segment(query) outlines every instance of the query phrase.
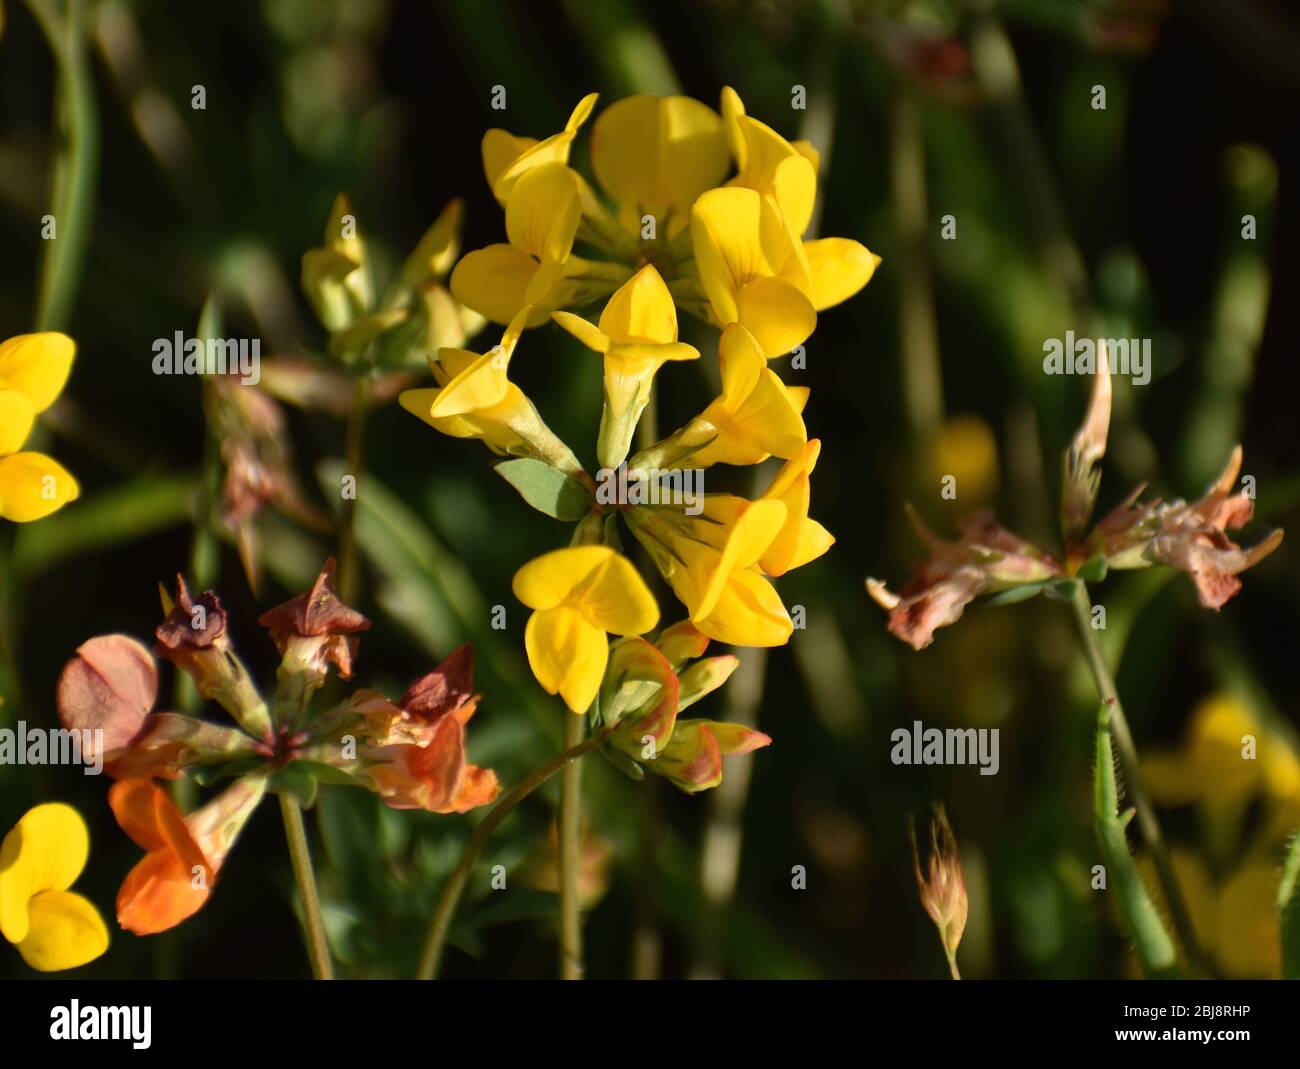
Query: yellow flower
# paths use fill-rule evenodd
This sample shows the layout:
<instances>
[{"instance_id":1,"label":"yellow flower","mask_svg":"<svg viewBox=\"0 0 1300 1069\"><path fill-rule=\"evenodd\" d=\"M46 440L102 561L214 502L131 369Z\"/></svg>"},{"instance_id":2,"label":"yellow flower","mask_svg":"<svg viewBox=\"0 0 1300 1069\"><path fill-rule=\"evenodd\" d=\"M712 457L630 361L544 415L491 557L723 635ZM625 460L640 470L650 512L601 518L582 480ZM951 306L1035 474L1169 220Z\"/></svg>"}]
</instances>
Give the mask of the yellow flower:
<instances>
[{"instance_id":1,"label":"yellow flower","mask_svg":"<svg viewBox=\"0 0 1300 1069\"><path fill-rule=\"evenodd\" d=\"M582 99L571 114L564 130L543 140L513 135L503 129L495 128L488 130L482 141L482 157L487 181L498 201L504 205L521 176L536 167L551 163L567 164L573 139L591 114L599 95L592 92Z\"/></svg>"},{"instance_id":2,"label":"yellow flower","mask_svg":"<svg viewBox=\"0 0 1300 1069\"><path fill-rule=\"evenodd\" d=\"M523 566L512 580L515 596L534 611L526 627L525 641L529 662L535 676L547 693L559 693L573 713L585 713L594 701L604 675L609 653L606 632L626 637L642 634L658 625L659 612L654 598L633 565L606 545L568 547L545 554Z\"/></svg>"},{"instance_id":3,"label":"yellow flower","mask_svg":"<svg viewBox=\"0 0 1300 1069\"><path fill-rule=\"evenodd\" d=\"M532 306L529 327L545 322L552 309L584 302L609 291L629 275L628 269L617 265L602 265L571 255L582 215L581 182L576 173L560 162L547 162L528 167L514 182L506 202L507 241L469 252L457 265L451 276L451 291L458 301L496 323L507 324L521 307Z\"/></svg>"},{"instance_id":4,"label":"yellow flower","mask_svg":"<svg viewBox=\"0 0 1300 1069\"><path fill-rule=\"evenodd\" d=\"M804 341L815 327L816 313L841 302L858 292L870 279L881 259L853 239L835 238L803 241L815 207L818 155L808 143L791 144L766 125L746 115L738 94L726 87L722 96L724 130L739 172L724 189L701 195L692 214L692 238L700 279L719 325L741 321L757 336L768 357L778 356Z\"/></svg>"},{"instance_id":5,"label":"yellow flower","mask_svg":"<svg viewBox=\"0 0 1300 1069\"><path fill-rule=\"evenodd\" d=\"M73 476L51 458L38 452L19 452L30 432L36 415L50 406L65 386L75 354L75 343L64 334L49 332L16 336L0 344L0 517L22 523L43 518L79 496L79 487Z\"/></svg>"},{"instance_id":6,"label":"yellow flower","mask_svg":"<svg viewBox=\"0 0 1300 1069\"><path fill-rule=\"evenodd\" d=\"M783 530L788 513L784 502L774 499L752 502L729 495L707 495L700 515L690 516L682 508L638 506L623 513L631 528L689 612L690 620L701 633L717 640L741 646L778 646L787 642L794 627L776 590L758 568L759 561Z\"/></svg>"},{"instance_id":7,"label":"yellow flower","mask_svg":"<svg viewBox=\"0 0 1300 1069\"><path fill-rule=\"evenodd\" d=\"M107 928L95 907L82 896L68 890L84 868L89 848L88 831L78 812L63 803L49 803L30 809L8 834L0 847L0 934L16 946L30 967L45 972L76 968L104 954L109 942Z\"/></svg>"},{"instance_id":8,"label":"yellow flower","mask_svg":"<svg viewBox=\"0 0 1300 1069\"><path fill-rule=\"evenodd\" d=\"M773 199L747 188L724 188L707 191L698 198L691 212L691 234L698 274L718 326L739 322L753 334L769 359L787 352L807 339L816 325L816 309L807 294L807 273L798 261L798 238L792 240Z\"/></svg>"},{"instance_id":9,"label":"yellow flower","mask_svg":"<svg viewBox=\"0 0 1300 1069\"><path fill-rule=\"evenodd\" d=\"M438 350L438 359L429 363L439 387L405 390L398 398L403 407L438 430L453 437L482 439L493 451L500 454L536 457L572 474L583 470L575 455L548 429L531 401L507 376L509 363L532 308L525 305L512 318L498 345L484 355L450 347Z\"/></svg>"},{"instance_id":10,"label":"yellow flower","mask_svg":"<svg viewBox=\"0 0 1300 1069\"><path fill-rule=\"evenodd\" d=\"M763 499L780 500L787 508L786 520L777 536L758 562L767 575L780 576L824 554L836 539L819 523L808 516L810 500L810 477L820 453L820 440L813 439L782 467L765 493Z\"/></svg>"},{"instance_id":11,"label":"yellow flower","mask_svg":"<svg viewBox=\"0 0 1300 1069\"><path fill-rule=\"evenodd\" d=\"M659 234L672 237L687 225L690 207L701 193L720 184L729 167L729 153L720 117L706 105L689 97L638 95L619 100L607 108L593 126L590 149L592 169L598 182L618 205L618 221L631 232L640 233L644 214L655 217Z\"/></svg>"},{"instance_id":12,"label":"yellow flower","mask_svg":"<svg viewBox=\"0 0 1300 1069\"><path fill-rule=\"evenodd\" d=\"M686 462L699 469L717 463L745 465L758 464L772 455L787 459L799 454L808 438L801 414L808 397L808 388L786 386L769 367L756 338L742 325L734 322L723 329L719 342L719 361L723 392L707 408L677 433L634 457L632 468L670 468Z\"/></svg>"},{"instance_id":13,"label":"yellow flower","mask_svg":"<svg viewBox=\"0 0 1300 1069\"><path fill-rule=\"evenodd\" d=\"M344 330L368 314L374 299L365 265L365 247L348 197L340 192L335 200L325 227L323 245L309 250L303 254L301 268L301 285L322 324L331 333Z\"/></svg>"},{"instance_id":14,"label":"yellow flower","mask_svg":"<svg viewBox=\"0 0 1300 1069\"><path fill-rule=\"evenodd\" d=\"M678 342L678 322L673 298L655 267L648 264L613 294L602 313L598 325L569 312L554 312L552 318L591 349L604 354L604 380L605 402L597 450L602 467L615 468L626 456L637 424L650 398L654 376L664 362L698 359L699 353L693 346Z\"/></svg>"}]
</instances>

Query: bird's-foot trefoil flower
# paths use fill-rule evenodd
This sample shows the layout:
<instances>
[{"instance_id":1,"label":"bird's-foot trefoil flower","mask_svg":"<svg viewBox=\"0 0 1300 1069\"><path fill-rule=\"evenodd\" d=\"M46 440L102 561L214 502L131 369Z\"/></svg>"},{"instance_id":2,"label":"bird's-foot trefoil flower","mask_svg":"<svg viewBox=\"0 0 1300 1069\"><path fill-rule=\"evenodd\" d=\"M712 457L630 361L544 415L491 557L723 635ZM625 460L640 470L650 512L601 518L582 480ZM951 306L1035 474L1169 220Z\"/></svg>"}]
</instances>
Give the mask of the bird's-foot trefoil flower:
<instances>
[{"instance_id":1,"label":"bird's-foot trefoil flower","mask_svg":"<svg viewBox=\"0 0 1300 1069\"><path fill-rule=\"evenodd\" d=\"M110 942L106 926L96 907L86 898L70 889L86 865L90 838L84 821L74 808L62 803L46 803L29 810L0 842L0 935L15 946L29 966L44 973L80 967L104 954Z\"/></svg>"},{"instance_id":2,"label":"bird's-foot trefoil flower","mask_svg":"<svg viewBox=\"0 0 1300 1069\"><path fill-rule=\"evenodd\" d=\"M127 635L100 636L84 643L63 671L56 696L63 725L102 740L104 769L118 781L109 798L120 824L147 854L121 888L117 905L122 926L141 935L166 930L194 913L207 901L217 874L236 837L266 792L288 795L310 808L322 783L355 786L373 791L392 809L423 808L439 813L460 812L491 802L499 791L495 774L467 761L465 727L479 700L472 690L473 653L464 646L393 702L375 690L358 690L323 713L310 707L332 666L341 678L350 677L367 619L340 600L332 584L333 562L328 560L311 588L261 617L282 655L274 700L267 703L235 654L227 636L227 614L214 592L193 596L179 579L175 598L164 598L165 620L156 630L157 652L192 677L201 694L225 707L237 727L154 708L158 680L153 656ZM233 778L222 794L184 818L152 781L189 776L202 785Z\"/></svg>"},{"instance_id":3,"label":"bird's-foot trefoil flower","mask_svg":"<svg viewBox=\"0 0 1300 1069\"><path fill-rule=\"evenodd\" d=\"M60 333L48 332L15 336L0 344L0 519L26 523L46 517L80 495L77 480L56 461L42 453L21 450L32 429L36 416L47 409L57 398L66 384L76 350L72 340Z\"/></svg>"},{"instance_id":4,"label":"bird's-foot trefoil flower","mask_svg":"<svg viewBox=\"0 0 1300 1069\"><path fill-rule=\"evenodd\" d=\"M516 312L497 346L482 355L458 349L442 349L429 365L439 386L405 391L399 398L403 407L444 434L455 437L480 439L497 454L537 458L566 473L575 474L584 471L574 454L545 424L531 400L508 378L508 368L530 312L528 306Z\"/></svg>"},{"instance_id":5,"label":"bird's-foot trefoil flower","mask_svg":"<svg viewBox=\"0 0 1300 1069\"><path fill-rule=\"evenodd\" d=\"M548 693L559 694L573 713L585 713L594 701L604 675L609 653L607 633L631 637L653 629L660 615L654 598L631 562L606 545L583 545L552 551L524 565L513 578L514 596L534 611L525 630L525 645L534 676Z\"/></svg>"},{"instance_id":6,"label":"bird's-foot trefoil flower","mask_svg":"<svg viewBox=\"0 0 1300 1069\"><path fill-rule=\"evenodd\" d=\"M700 355L694 347L678 341L678 321L672 297L655 267L649 263L614 293L604 308L597 325L569 312L553 312L553 318L587 347L604 355L604 405L596 453L602 468L614 469L626 459L637 424L649 401L655 376L664 362L694 360Z\"/></svg>"}]
</instances>

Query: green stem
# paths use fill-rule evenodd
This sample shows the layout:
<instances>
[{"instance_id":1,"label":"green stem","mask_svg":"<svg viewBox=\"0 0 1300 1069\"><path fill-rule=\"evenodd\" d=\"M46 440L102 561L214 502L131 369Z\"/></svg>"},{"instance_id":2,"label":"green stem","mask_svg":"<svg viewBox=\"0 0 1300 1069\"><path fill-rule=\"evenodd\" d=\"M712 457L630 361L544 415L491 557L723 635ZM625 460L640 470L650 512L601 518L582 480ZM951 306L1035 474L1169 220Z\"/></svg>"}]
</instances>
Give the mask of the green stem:
<instances>
[{"instance_id":1,"label":"green stem","mask_svg":"<svg viewBox=\"0 0 1300 1069\"><path fill-rule=\"evenodd\" d=\"M56 236L47 242L39 290L36 326L38 330L64 329L67 325L88 242L98 163L98 126L91 71L87 60L83 0L69 0L66 17L60 17L49 0L29 0L29 6L46 38L57 65L56 110L58 125L58 145L52 183L50 214L55 218Z\"/></svg>"},{"instance_id":2,"label":"green stem","mask_svg":"<svg viewBox=\"0 0 1300 1069\"><path fill-rule=\"evenodd\" d=\"M562 775L560 805L558 818L559 890L559 973L562 980L578 980L583 978L581 915L579 897L580 842L581 832L580 764L574 762L565 764ZM570 750L582 744L586 726L586 716L566 713L565 747Z\"/></svg>"},{"instance_id":3,"label":"green stem","mask_svg":"<svg viewBox=\"0 0 1300 1069\"><path fill-rule=\"evenodd\" d=\"M451 922L478 854L496 829L517 805L559 771L568 767L596 747L597 740L593 737L569 748L531 773L499 800L472 834L455 867L447 879L432 915L416 973L418 979L430 980L436 976Z\"/></svg>"},{"instance_id":4,"label":"green stem","mask_svg":"<svg viewBox=\"0 0 1300 1069\"><path fill-rule=\"evenodd\" d=\"M365 430L372 387L371 378L362 372L354 381L353 395L345 433L345 474L354 478L353 495L343 499L340 520L338 551L338 588L341 599L348 604L355 604L360 594L360 580L358 572L355 533L356 498L360 491L365 448Z\"/></svg>"},{"instance_id":5,"label":"green stem","mask_svg":"<svg viewBox=\"0 0 1300 1069\"><path fill-rule=\"evenodd\" d=\"M1164 898L1180 940L1193 967L1202 972L1208 972L1205 960L1196 938L1189 911L1173 870L1158 819L1144 789L1140 775L1138 755L1116 686L1096 632L1091 625L1092 607L1086 584L1078 580L1072 603L1080 642L1100 699L1109 710L1109 733L1115 743L1125 776L1126 792L1136 812L1139 828L1152 857Z\"/></svg>"},{"instance_id":6,"label":"green stem","mask_svg":"<svg viewBox=\"0 0 1300 1069\"><path fill-rule=\"evenodd\" d=\"M309 952L314 978L320 980L333 979L333 970L311 858L300 807L296 799L281 793L279 800L293 869L303 904Z\"/></svg>"},{"instance_id":7,"label":"green stem","mask_svg":"<svg viewBox=\"0 0 1300 1069\"><path fill-rule=\"evenodd\" d=\"M17 654L18 616L18 584L13 565L14 529L12 525L0 520L0 725L18 717L21 704Z\"/></svg>"},{"instance_id":8,"label":"green stem","mask_svg":"<svg viewBox=\"0 0 1300 1069\"><path fill-rule=\"evenodd\" d=\"M946 955L950 970L951 978L958 981L962 979L957 963L955 952L949 952Z\"/></svg>"}]
</instances>

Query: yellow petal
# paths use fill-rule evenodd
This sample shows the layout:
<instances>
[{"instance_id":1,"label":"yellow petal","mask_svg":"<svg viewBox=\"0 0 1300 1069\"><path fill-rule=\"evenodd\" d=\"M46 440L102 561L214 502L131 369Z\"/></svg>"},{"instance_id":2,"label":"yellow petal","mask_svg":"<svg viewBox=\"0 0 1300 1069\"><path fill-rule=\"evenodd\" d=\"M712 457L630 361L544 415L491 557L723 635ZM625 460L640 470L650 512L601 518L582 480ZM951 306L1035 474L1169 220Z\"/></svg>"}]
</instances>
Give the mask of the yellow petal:
<instances>
[{"instance_id":1,"label":"yellow petal","mask_svg":"<svg viewBox=\"0 0 1300 1069\"><path fill-rule=\"evenodd\" d=\"M27 522L43 518L79 496L79 487L74 477L52 458L36 452L23 452L0 458L0 517L17 522Z\"/></svg>"},{"instance_id":2,"label":"yellow petal","mask_svg":"<svg viewBox=\"0 0 1300 1069\"><path fill-rule=\"evenodd\" d=\"M691 620L697 623L712 612L722 594L728 580L735 571L749 568L757 562L779 532L786 516L786 507L779 501L761 500L753 503L742 502L743 508L734 522L714 566L701 585L701 596L696 605L691 608Z\"/></svg>"},{"instance_id":3,"label":"yellow petal","mask_svg":"<svg viewBox=\"0 0 1300 1069\"><path fill-rule=\"evenodd\" d=\"M67 380L75 354L75 345L71 338L56 332L43 332L13 337L0 344L0 383L25 394L31 401L35 411L39 413L49 406L61 392Z\"/></svg>"},{"instance_id":4,"label":"yellow petal","mask_svg":"<svg viewBox=\"0 0 1300 1069\"><path fill-rule=\"evenodd\" d=\"M752 190L725 188L709 191L698 198L691 212L691 232L693 248L700 280L720 324L725 325L738 320L737 294L741 286L759 275L771 271L763 253L760 231L762 209L759 195Z\"/></svg>"},{"instance_id":5,"label":"yellow petal","mask_svg":"<svg viewBox=\"0 0 1300 1069\"><path fill-rule=\"evenodd\" d=\"M0 385L0 457L19 451L26 440L34 421L35 409L29 397L21 391Z\"/></svg>"},{"instance_id":6,"label":"yellow petal","mask_svg":"<svg viewBox=\"0 0 1300 1069\"><path fill-rule=\"evenodd\" d=\"M678 325L675 306L671 294L654 265L647 264L613 294L602 312L599 323L600 331L616 343L655 343L662 344L676 342L678 337Z\"/></svg>"},{"instance_id":7,"label":"yellow petal","mask_svg":"<svg viewBox=\"0 0 1300 1069\"><path fill-rule=\"evenodd\" d=\"M518 180L506 204L506 229L510 244L543 262L563 263L570 253L581 216L581 204L576 177L568 167L559 163L550 163L531 169Z\"/></svg>"},{"instance_id":8,"label":"yellow petal","mask_svg":"<svg viewBox=\"0 0 1300 1069\"><path fill-rule=\"evenodd\" d=\"M843 238L827 238L803 243L811 271L811 300L816 310L820 311L844 301L862 289L871 278L882 259L855 240Z\"/></svg>"},{"instance_id":9,"label":"yellow petal","mask_svg":"<svg viewBox=\"0 0 1300 1069\"><path fill-rule=\"evenodd\" d=\"M540 141L523 138L513 138L513 143L505 139L512 137L503 131L497 132L490 147L486 136L483 145L485 169L501 167L494 178L488 175L494 194L500 203L506 204L518 181L532 169L552 163L567 164L571 147L579 128L590 114L597 99L597 94L590 94L581 100L571 115L565 130ZM502 165L510 150L517 146L520 150L516 156Z\"/></svg>"},{"instance_id":10,"label":"yellow petal","mask_svg":"<svg viewBox=\"0 0 1300 1069\"><path fill-rule=\"evenodd\" d=\"M499 128L488 129L483 138L481 147L484 170L489 186L495 188L498 180L512 163L539 142L536 138L517 136Z\"/></svg>"},{"instance_id":11,"label":"yellow petal","mask_svg":"<svg viewBox=\"0 0 1300 1069\"><path fill-rule=\"evenodd\" d=\"M793 631L792 622L774 586L754 569L743 569L730 576L710 613L692 621L702 633L716 640L739 646L768 647L785 645Z\"/></svg>"},{"instance_id":12,"label":"yellow petal","mask_svg":"<svg viewBox=\"0 0 1300 1069\"><path fill-rule=\"evenodd\" d=\"M27 935L18 945L18 950L28 965L39 971L48 972L77 968L101 956L108 948L109 938L105 923L93 904L81 895L65 891L45 891L35 896L30 903L30 925Z\"/></svg>"},{"instance_id":13,"label":"yellow petal","mask_svg":"<svg viewBox=\"0 0 1300 1069\"><path fill-rule=\"evenodd\" d=\"M508 356L499 352L490 351L482 356L442 388L432 400L428 412L430 417L436 419L466 414L496 406L505 399L509 385L507 377Z\"/></svg>"},{"instance_id":14,"label":"yellow petal","mask_svg":"<svg viewBox=\"0 0 1300 1069\"><path fill-rule=\"evenodd\" d=\"M82 818L72 807L61 803L46 803L29 810L0 844L0 933L10 942L19 943L27 937L30 920L30 904L33 897L45 891L67 891L85 866L89 848L88 831Z\"/></svg>"},{"instance_id":15,"label":"yellow petal","mask_svg":"<svg viewBox=\"0 0 1300 1069\"><path fill-rule=\"evenodd\" d=\"M577 607L585 618L604 631L622 636L640 635L654 628L660 619L657 602L634 565L625 557L615 553L595 572L590 582L583 588Z\"/></svg>"},{"instance_id":16,"label":"yellow petal","mask_svg":"<svg viewBox=\"0 0 1300 1069\"><path fill-rule=\"evenodd\" d=\"M604 353L609 349L610 340L599 327L580 316L569 312L557 311L552 314L552 319L586 346L596 352Z\"/></svg>"},{"instance_id":17,"label":"yellow petal","mask_svg":"<svg viewBox=\"0 0 1300 1069\"><path fill-rule=\"evenodd\" d=\"M738 169L743 170L747 162L747 148L744 135L739 120L746 114L743 102L735 90L728 86L724 86L721 93L721 115L726 139Z\"/></svg>"},{"instance_id":18,"label":"yellow petal","mask_svg":"<svg viewBox=\"0 0 1300 1069\"><path fill-rule=\"evenodd\" d=\"M594 573L615 556L615 551L608 546L591 545L563 548L543 555L527 563L516 572L512 584L513 592L519 601L531 608L541 610L555 607L570 599L572 595L590 581Z\"/></svg>"},{"instance_id":19,"label":"yellow petal","mask_svg":"<svg viewBox=\"0 0 1300 1069\"><path fill-rule=\"evenodd\" d=\"M701 193L718 185L728 170L728 150L719 116L705 105L689 97L639 95L621 99L606 109L593 127L591 145L592 168L599 183L620 207L620 221L639 229L642 214L652 214L670 235L686 224L689 207Z\"/></svg>"},{"instance_id":20,"label":"yellow petal","mask_svg":"<svg viewBox=\"0 0 1300 1069\"><path fill-rule=\"evenodd\" d=\"M585 713L594 701L603 678L608 656L608 643L604 632L584 619L576 610L561 606L532 613L526 627L525 643L530 666L538 681L548 693L559 693L573 713Z\"/></svg>"},{"instance_id":21,"label":"yellow petal","mask_svg":"<svg viewBox=\"0 0 1300 1069\"><path fill-rule=\"evenodd\" d=\"M527 302L526 295L530 285L539 268L538 260L509 244L498 243L467 253L458 263L451 276L450 287L457 301L495 323L506 324Z\"/></svg>"},{"instance_id":22,"label":"yellow petal","mask_svg":"<svg viewBox=\"0 0 1300 1069\"><path fill-rule=\"evenodd\" d=\"M812 333L816 325L816 312L811 302L799 289L787 282L776 278L759 278L744 286L736 298L737 319L752 333L769 359L783 355L804 342Z\"/></svg>"}]
</instances>

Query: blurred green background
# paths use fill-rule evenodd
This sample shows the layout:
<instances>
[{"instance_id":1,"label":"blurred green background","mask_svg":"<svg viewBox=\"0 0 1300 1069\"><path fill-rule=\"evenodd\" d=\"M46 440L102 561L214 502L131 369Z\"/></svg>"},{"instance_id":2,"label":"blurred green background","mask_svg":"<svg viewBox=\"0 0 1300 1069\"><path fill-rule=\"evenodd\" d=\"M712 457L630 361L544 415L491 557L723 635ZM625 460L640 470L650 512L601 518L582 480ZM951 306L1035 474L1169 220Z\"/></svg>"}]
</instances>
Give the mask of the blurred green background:
<instances>
[{"instance_id":1,"label":"blurred green background","mask_svg":"<svg viewBox=\"0 0 1300 1069\"><path fill-rule=\"evenodd\" d=\"M1094 696L1076 650L1067 606L1042 599L1007 607L976 606L919 655L893 639L862 587L868 574L900 585L922 554L902 519L907 500L943 535L961 512L990 503L1009 527L1053 546L1061 451L1081 417L1087 383L1041 373L1042 343L1067 331L1152 338L1151 385L1119 383L1100 510L1145 480L1163 497L1198 496L1239 439L1258 486L1257 524L1244 538L1300 520L1300 442L1296 414L1300 213L1289 185L1300 162L1300 13L1287 2L1012 0L989 2L298 0L182 5L104 0L86 5L101 157L89 249L69 328L80 349L70 386L38 435L82 483L82 499L43 523L5 531L16 561L10 611L28 723L53 725L55 679L78 643L117 630L147 639L158 619L157 584L190 566L204 418L198 381L151 374L152 340L194 330L207 294L216 293L230 336L261 337L264 355L320 351L324 339L297 287L300 255L318 241L335 193L348 191L372 256L394 267L453 196L467 200L466 249L502 239L502 217L484 182L478 142L490 125L537 137L556 131L583 93L687 92L716 108L722 85L734 85L755 117L822 150L821 235L854 236L885 259L866 291L820 318L802 371L781 368L787 382L813 388L806 424L823 445L811 510L839 539L829 555L781 581L785 603L805 606L808 627L771 654L741 650L746 666L701 715L752 718L775 744L727 766L727 785L695 798L629 780L595 756L586 762L589 976L935 977L947 974L937 937L917 901L907 826L942 798L961 846L972 914L959 956L968 977L1114 977L1134 971L1115 915L1090 884ZM1285 543L1220 614L1200 610L1188 579L1154 571L1111 576L1094 597L1108 607L1106 642L1142 755L1208 787L1193 799L1170 786L1160 813L1219 973L1269 976L1277 971L1273 896L1286 826L1300 823L1299 688L1295 666L1300 577ZM530 680L510 578L520 563L567 540L568 529L526 509L477 445L441 437L392 404L373 415L359 517L368 616L357 681L396 693L462 641L476 642L482 703L470 733L470 757L511 783L558 748L565 712ZM388 811L371 796L332 789L307 819L342 975L409 976L436 890L476 819ZM264 806L236 846L209 906L175 932L143 940L121 932L87 976L296 977L306 974L281 826ZM6 0L0 89L0 338L32 329L48 195L55 65L26 5ZM484 859L510 868L510 891L488 892L485 867L458 915L445 976L553 976L553 895L545 888L555 783L510 818ZM231 545L220 552L218 583L242 657L269 684L277 661L255 615L304 586L332 546L271 511L261 525L267 588L254 597ZM139 854L108 814L105 782L68 769L0 768L0 826L40 799L72 801L92 825L92 861L78 885L109 917L117 885ZM553 427L589 461L600 412L597 363L554 326L528 333L511 370ZM1001 771L891 765L889 731L913 722L1001 729ZM324 414L290 408L297 467L309 497L328 507L317 475L342 455L342 425ZM1246 783L1215 791L1215 709L1256 725L1267 759ZM669 366L660 376L660 427L678 426L709 398L697 369ZM34 975L6 948L0 976ZM957 501L940 499L942 475L957 475ZM489 629L495 604L508 607L508 630ZM508 87L505 114L489 107L495 84ZM794 85L807 87L807 111L790 109ZM1242 240L1242 215L1257 217L1257 239ZM206 87L206 110L190 109L193 86Z\"/></svg>"}]
</instances>

